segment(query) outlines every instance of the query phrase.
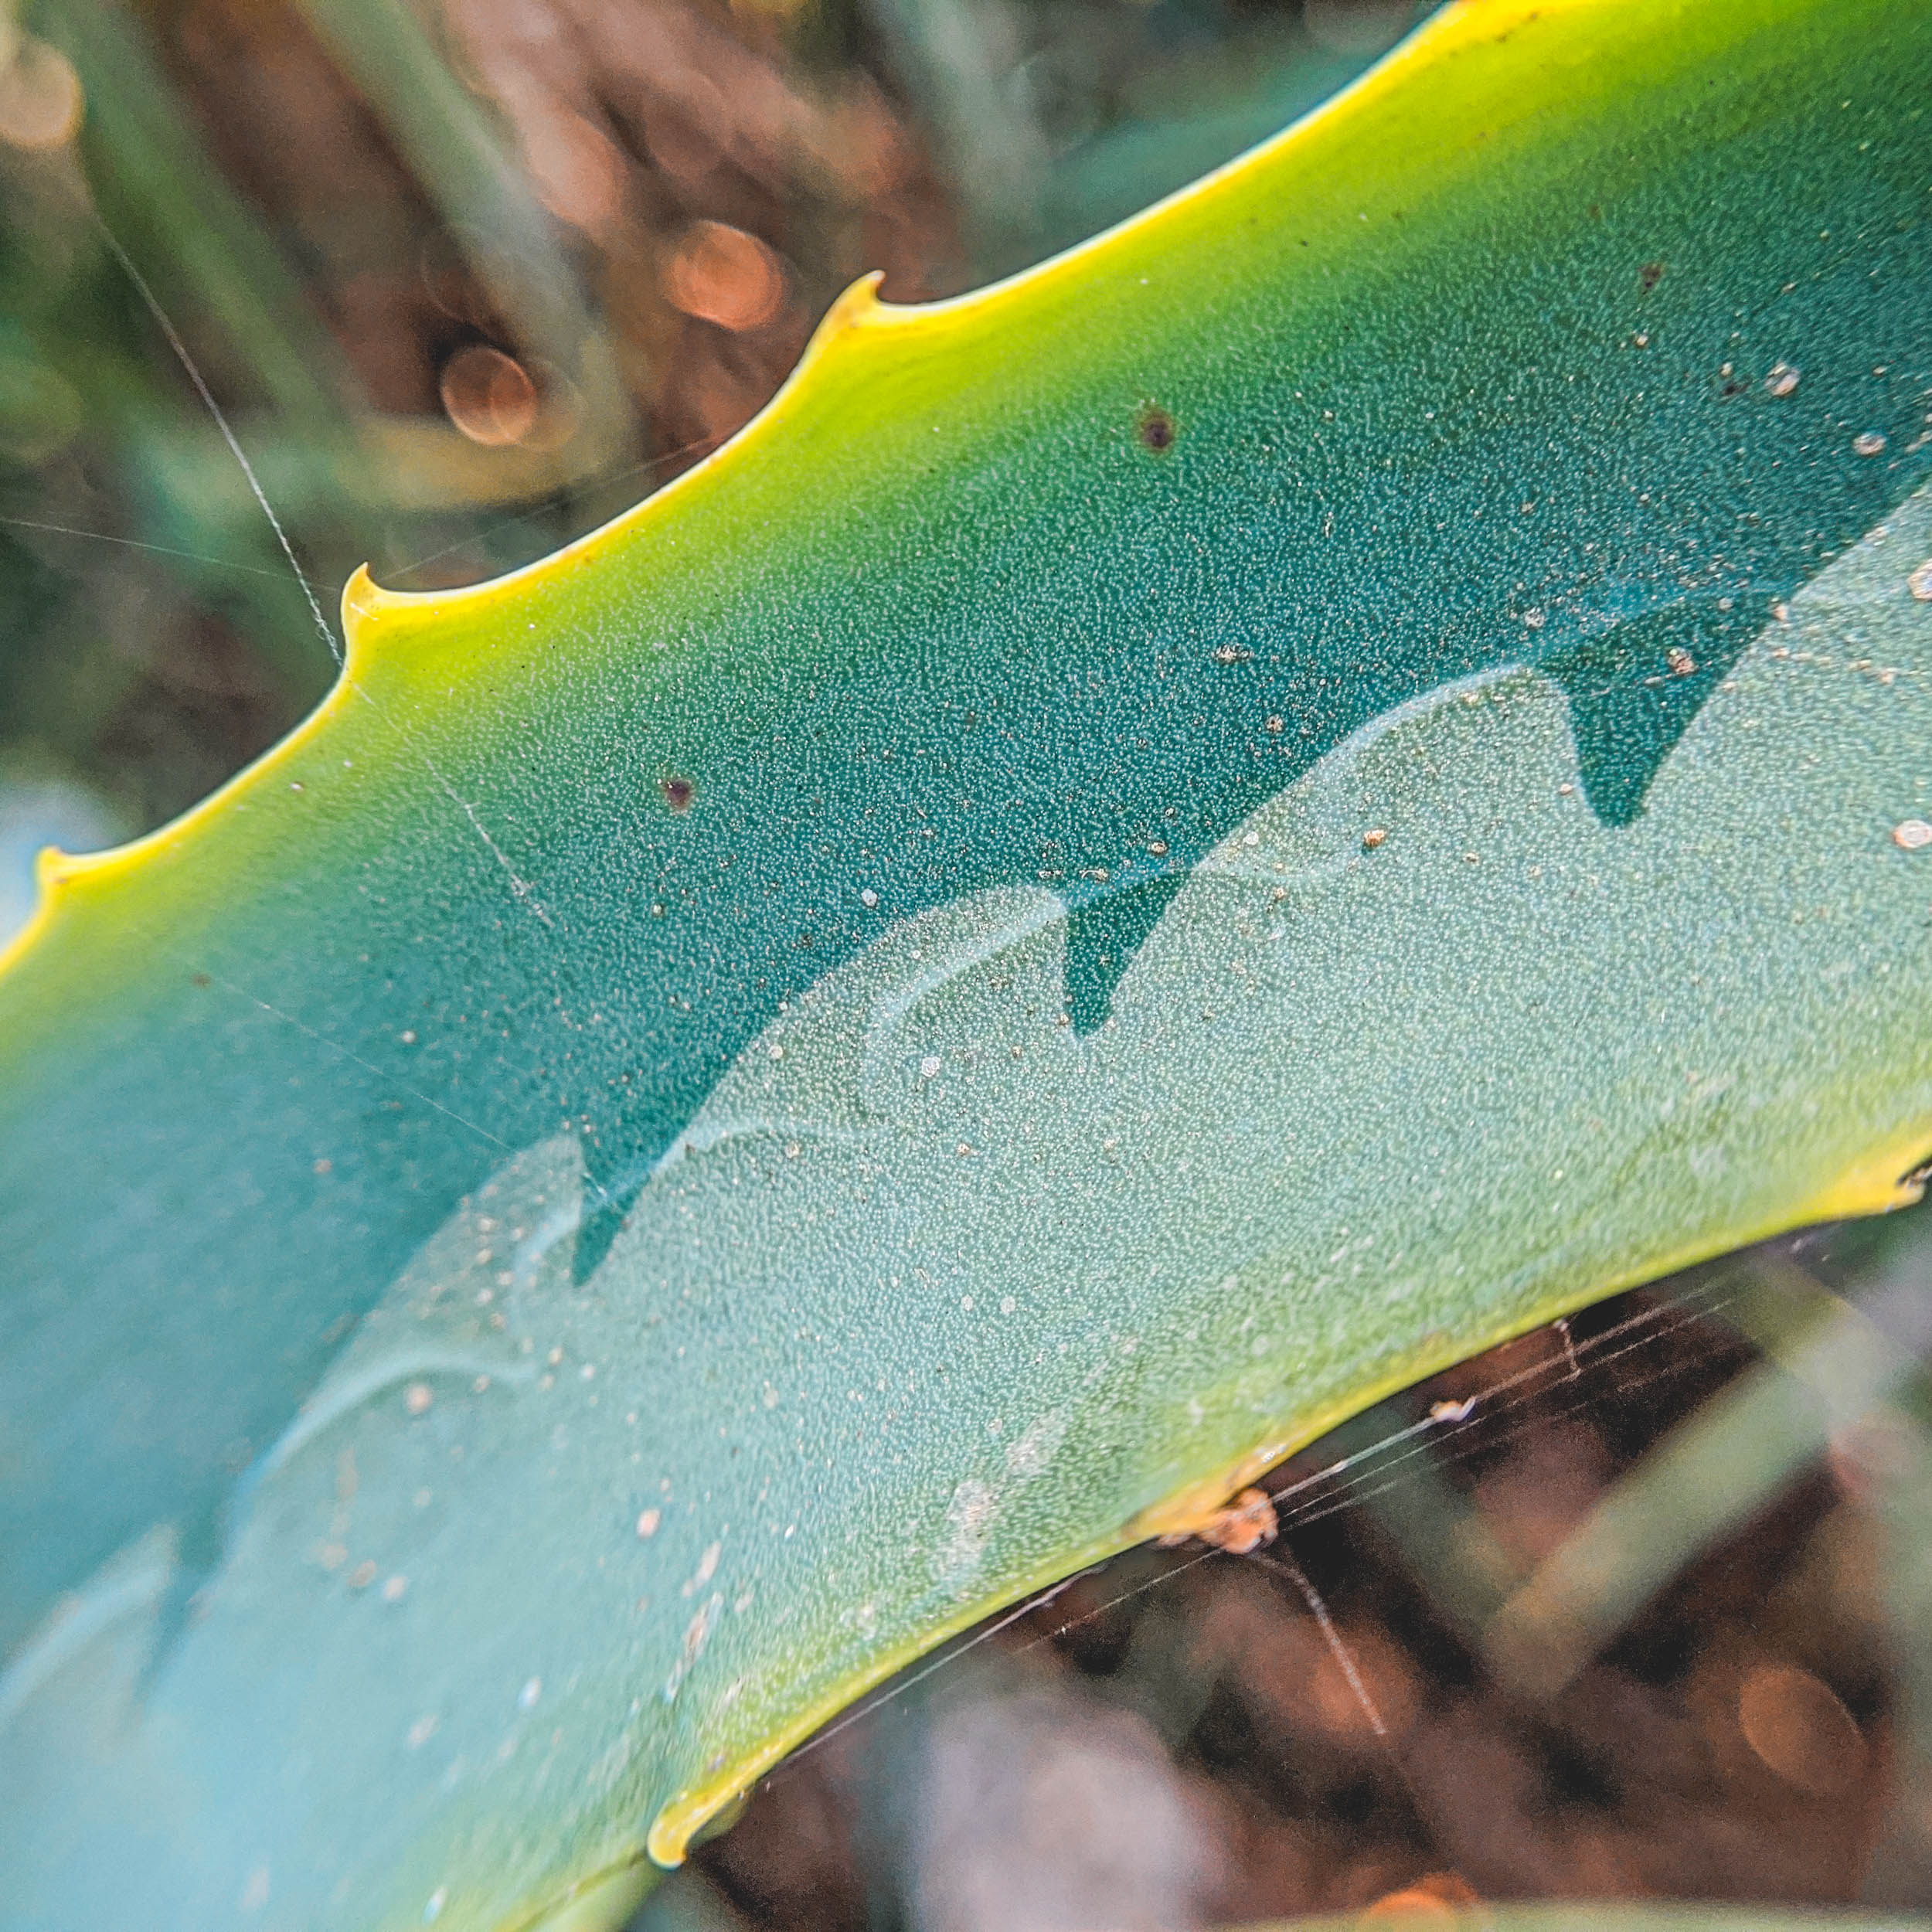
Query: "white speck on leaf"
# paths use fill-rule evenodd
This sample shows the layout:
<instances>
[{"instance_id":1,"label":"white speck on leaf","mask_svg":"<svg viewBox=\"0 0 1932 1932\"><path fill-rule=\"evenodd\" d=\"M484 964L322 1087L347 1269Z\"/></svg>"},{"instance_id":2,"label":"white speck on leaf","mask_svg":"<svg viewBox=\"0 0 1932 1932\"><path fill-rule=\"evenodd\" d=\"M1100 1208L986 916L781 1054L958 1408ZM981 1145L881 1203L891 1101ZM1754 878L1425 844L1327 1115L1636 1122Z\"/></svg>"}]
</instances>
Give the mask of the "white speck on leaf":
<instances>
[{"instance_id":1,"label":"white speck on leaf","mask_svg":"<svg viewBox=\"0 0 1932 1932\"><path fill-rule=\"evenodd\" d=\"M682 1594L689 1598L710 1580L717 1570L722 1553L722 1542L713 1541L703 1552L695 1573L682 1587Z\"/></svg>"},{"instance_id":2,"label":"white speck on leaf","mask_svg":"<svg viewBox=\"0 0 1932 1932\"><path fill-rule=\"evenodd\" d=\"M701 1610L695 1614L686 1629L679 1658L666 1680L662 1694L664 1702L674 1702L683 1680L703 1651L723 1606L723 1597L714 1594Z\"/></svg>"},{"instance_id":3,"label":"white speck on leaf","mask_svg":"<svg viewBox=\"0 0 1932 1932\"><path fill-rule=\"evenodd\" d=\"M999 1510L999 1497L989 1485L976 1478L967 1478L956 1486L947 1505L936 1566L941 1581L957 1588L968 1582L980 1565Z\"/></svg>"}]
</instances>

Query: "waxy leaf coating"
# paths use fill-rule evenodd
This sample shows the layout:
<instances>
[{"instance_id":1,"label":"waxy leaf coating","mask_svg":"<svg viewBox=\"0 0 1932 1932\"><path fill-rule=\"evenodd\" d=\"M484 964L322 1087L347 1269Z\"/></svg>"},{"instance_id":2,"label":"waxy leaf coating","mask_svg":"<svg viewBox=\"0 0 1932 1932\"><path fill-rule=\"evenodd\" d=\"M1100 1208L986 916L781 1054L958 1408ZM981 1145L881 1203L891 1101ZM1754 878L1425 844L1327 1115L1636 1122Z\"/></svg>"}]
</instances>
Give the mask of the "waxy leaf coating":
<instances>
[{"instance_id":1,"label":"waxy leaf coating","mask_svg":"<svg viewBox=\"0 0 1932 1932\"><path fill-rule=\"evenodd\" d=\"M1270 1462L1390 1388L1614 1289L1800 1221L1896 1205L1932 1145L1932 1041L1923 1014L1932 858L1903 828L1932 811L1932 605L1912 585L1932 549L1932 15L1905 0L1563 0L1453 8L1309 123L1121 230L992 291L916 312L849 296L789 387L733 444L608 529L498 583L423 598L351 585L348 668L307 725L189 818L119 854L52 865L41 913L0 976L0 1926L601 1926L789 1744L898 1665L996 1607L1145 1535L1186 1529Z\"/></svg>"}]
</instances>

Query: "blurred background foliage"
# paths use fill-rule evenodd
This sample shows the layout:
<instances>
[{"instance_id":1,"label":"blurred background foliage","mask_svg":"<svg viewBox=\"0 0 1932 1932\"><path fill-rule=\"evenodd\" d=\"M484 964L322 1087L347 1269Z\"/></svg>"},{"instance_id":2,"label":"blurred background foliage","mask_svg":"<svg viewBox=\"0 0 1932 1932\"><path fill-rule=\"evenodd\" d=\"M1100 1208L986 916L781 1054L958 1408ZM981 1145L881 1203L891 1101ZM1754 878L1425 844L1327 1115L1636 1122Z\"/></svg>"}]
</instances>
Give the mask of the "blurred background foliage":
<instances>
[{"instance_id":1,"label":"blurred background foliage","mask_svg":"<svg viewBox=\"0 0 1932 1932\"><path fill-rule=\"evenodd\" d=\"M951 294L1029 264L1186 182L1332 92L1413 23L1409 0L41 0L0 15L0 939L26 916L36 847L87 848L162 822L274 741L327 686L335 594L355 563L404 588L471 581L529 560L613 515L718 445L775 389L829 301L869 268L900 301ZM1379 1406L1270 1478L1283 1534L1250 1550L1138 1551L918 1672L767 1782L745 1815L645 1909L652 1932L1048 1932L1250 1923L1315 1912L1480 1917L1495 1899L1932 1902L1932 1304L1923 1211L1871 1227L1811 1233L1606 1304ZM208 403L224 412L319 597L321 628Z\"/></svg>"}]
</instances>

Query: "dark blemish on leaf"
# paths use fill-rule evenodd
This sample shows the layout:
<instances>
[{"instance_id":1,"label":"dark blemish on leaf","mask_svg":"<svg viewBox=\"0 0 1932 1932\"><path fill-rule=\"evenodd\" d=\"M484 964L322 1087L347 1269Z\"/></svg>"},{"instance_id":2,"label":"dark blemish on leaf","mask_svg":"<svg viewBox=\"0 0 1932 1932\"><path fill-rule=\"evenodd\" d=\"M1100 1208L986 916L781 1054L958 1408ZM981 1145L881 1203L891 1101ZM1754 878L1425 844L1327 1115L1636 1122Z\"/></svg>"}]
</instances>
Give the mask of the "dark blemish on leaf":
<instances>
[{"instance_id":1,"label":"dark blemish on leaf","mask_svg":"<svg viewBox=\"0 0 1932 1932\"><path fill-rule=\"evenodd\" d=\"M1655 287L1665 273L1665 264L1653 261L1644 264L1639 268L1638 277L1641 291L1648 294Z\"/></svg>"},{"instance_id":2,"label":"dark blemish on leaf","mask_svg":"<svg viewBox=\"0 0 1932 1932\"><path fill-rule=\"evenodd\" d=\"M201 972L196 972L192 977L192 982L196 988L205 988L212 985L212 979L209 975Z\"/></svg>"},{"instance_id":3,"label":"dark blemish on leaf","mask_svg":"<svg viewBox=\"0 0 1932 1932\"><path fill-rule=\"evenodd\" d=\"M689 809L695 798L696 788L695 782L686 777L672 775L660 780L659 788L666 802L673 811L682 813Z\"/></svg>"},{"instance_id":4,"label":"dark blemish on leaf","mask_svg":"<svg viewBox=\"0 0 1932 1932\"><path fill-rule=\"evenodd\" d=\"M1144 408L1138 419L1138 434L1143 447L1156 454L1164 453L1172 447L1178 435L1177 425L1171 413L1157 405L1149 404Z\"/></svg>"}]
</instances>

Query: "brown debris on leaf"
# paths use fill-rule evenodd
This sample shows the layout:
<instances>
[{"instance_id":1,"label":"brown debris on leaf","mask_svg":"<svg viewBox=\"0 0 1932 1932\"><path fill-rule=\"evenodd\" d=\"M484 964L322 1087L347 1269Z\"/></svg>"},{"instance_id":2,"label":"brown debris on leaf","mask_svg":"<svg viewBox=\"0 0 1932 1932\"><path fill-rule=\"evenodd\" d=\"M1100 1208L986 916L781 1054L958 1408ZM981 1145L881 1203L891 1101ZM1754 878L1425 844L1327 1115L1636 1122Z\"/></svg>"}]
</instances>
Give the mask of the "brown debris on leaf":
<instances>
[{"instance_id":1,"label":"brown debris on leaf","mask_svg":"<svg viewBox=\"0 0 1932 1932\"><path fill-rule=\"evenodd\" d=\"M1277 1516L1272 1498L1265 1490L1250 1486L1240 1491L1216 1515L1187 1533L1162 1537L1162 1546L1171 1547L1194 1539L1236 1555L1244 1555L1274 1541L1277 1532Z\"/></svg>"}]
</instances>

